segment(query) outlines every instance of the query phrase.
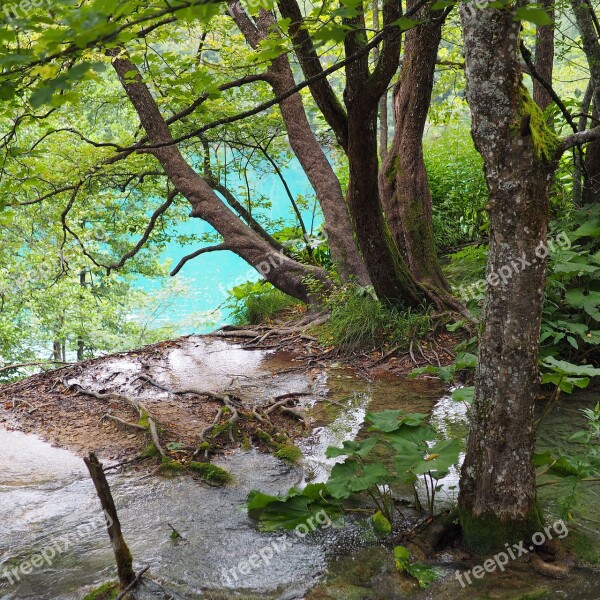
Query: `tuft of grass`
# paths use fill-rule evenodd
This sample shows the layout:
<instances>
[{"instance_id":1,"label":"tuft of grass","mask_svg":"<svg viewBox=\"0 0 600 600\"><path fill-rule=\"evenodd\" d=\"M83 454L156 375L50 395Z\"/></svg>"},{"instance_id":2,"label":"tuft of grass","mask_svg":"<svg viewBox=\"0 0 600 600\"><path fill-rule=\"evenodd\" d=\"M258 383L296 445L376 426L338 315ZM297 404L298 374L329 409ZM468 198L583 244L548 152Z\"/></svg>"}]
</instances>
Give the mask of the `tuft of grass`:
<instances>
[{"instance_id":1,"label":"tuft of grass","mask_svg":"<svg viewBox=\"0 0 600 600\"><path fill-rule=\"evenodd\" d=\"M232 481L233 477L228 471L210 463L198 462L190 462L189 469L196 473L200 474L204 480L216 485L225 485Z\"/></svg>"},{"instance_id":2,"label":"tuft of grass","mask_svg":"<svg viewBox=\"0 0 600 600\"><path fill-rule=\"evenodd\" d=\"M229 292L233 299L228 303L232 310L232 315L237 324L259 324L272 321L283 313L303 305L300 301L278 290L271 285L263 282L249 282L236 287Z\"/></svg>"},{"instance_id":3,"label":"tuft of grass","mask_svg":"<svg viewBox=\"0 0 600 600\"><path fill-rule=\"evenodd\" d=\"M408 348L411 340L425 335L431 327L431 320L428 315L408 310L402 311L376 300L367 289L347 286L333 294L328 303L331 310L331 317L322 329L321 342L334 346L345 352L366 351L380 348L386 344Z\"/></svg>"}]
</instances>

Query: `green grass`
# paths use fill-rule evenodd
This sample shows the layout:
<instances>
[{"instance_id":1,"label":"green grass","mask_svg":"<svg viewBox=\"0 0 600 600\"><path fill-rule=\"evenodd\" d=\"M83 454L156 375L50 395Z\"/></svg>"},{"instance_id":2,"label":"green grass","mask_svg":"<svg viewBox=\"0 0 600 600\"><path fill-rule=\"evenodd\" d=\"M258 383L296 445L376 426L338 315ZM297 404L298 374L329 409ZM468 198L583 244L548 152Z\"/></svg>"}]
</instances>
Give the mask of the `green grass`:
<instances>
[{"instance_id":1,"label":"green grass","mask_svg":"<svg viewBox=\"0 0 600 600\"><path fill-rule=\"evenodd\" d=\"M330 300L331 317L321 330L321 342L338 348L344 352L366 351L381 348L386 344L393 346L408 347L411 340L425 335L432 325L429 315L408 310L402 311L374 299L366 289L346 287L334 294Z\"/></svg>"},{"instance_id":2,"label":"green grass","mask_svg":"<svg viewBox=\"0 0 600 600\"><path fill-rule=\"evenodd\" d=\"M228 293L233 297L227 304L232 308L232 315L237 324L260 324L272 321L284 312L302 305L300 301L276 289L272 285L261 282L249 282L236 287Z\"/></svg>"}]
</instances>

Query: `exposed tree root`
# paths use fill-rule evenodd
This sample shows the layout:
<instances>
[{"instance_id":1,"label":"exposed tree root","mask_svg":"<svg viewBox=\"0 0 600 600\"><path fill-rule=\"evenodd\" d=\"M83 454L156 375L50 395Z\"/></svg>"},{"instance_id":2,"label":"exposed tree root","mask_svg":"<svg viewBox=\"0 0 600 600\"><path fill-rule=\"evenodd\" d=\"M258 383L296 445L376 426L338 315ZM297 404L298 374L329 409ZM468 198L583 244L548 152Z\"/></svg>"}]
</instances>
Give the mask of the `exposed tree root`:
<instances>
[{"instance_id":1,"label":"exposed tree root","mask_svg":"<svg viewBox=\"0 0 600 600\"><path fill-rule=\"evenodd\" d=\"M243 419L261 422L269 428L273 428L270 417L276 410L302 422L305 427L309 426L307 416L292 405L299 397L311 395L306 393L289 393L277 396L262 406L231 393L222 395L211 391L191 388L180 390L174 390L143 373L134 380L154 387L170 395L178 396L191 395L208 398L221 404L210 424L200 431L197 443L194 448L187 448L191 453L192 460L202 454L207 459L210 451L209 438L213 440L226 433L232 443L236 443L235 434L239 423ZM146 406L137 399L117 392L104 393L87 389L78 384L69 384L65 380L64 385L74 391L105 402L112 401L124 404L136 412L139 419L138 423L130 422L108 412L102 416L102 420L109 420L120 426L133 430L148 433L154 446L163 460L171 460L161 443L159 432L155 419ZM272 439L268 433L258 439Z\"/></svg>"}]
</instances>

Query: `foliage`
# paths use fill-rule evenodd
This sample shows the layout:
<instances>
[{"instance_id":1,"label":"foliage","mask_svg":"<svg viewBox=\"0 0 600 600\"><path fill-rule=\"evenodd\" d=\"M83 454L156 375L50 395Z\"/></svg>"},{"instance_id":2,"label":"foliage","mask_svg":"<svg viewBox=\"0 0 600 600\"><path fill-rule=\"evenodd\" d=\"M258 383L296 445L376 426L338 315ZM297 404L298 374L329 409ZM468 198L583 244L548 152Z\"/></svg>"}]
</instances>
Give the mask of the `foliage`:
<instances>
[{"instance_id":1,"label":"foliage","mask_svg":"<svg viewBox=\"0 0 600 600\"><path fill-rule=\"evenodd\" d=\"M345 458L335 464L326 484L310 484L301 491L294 488L284 497L272 496L254 490L248 495L247 510L257 519L262 530L271 531L281 528L292 529L324 509L333 519L343 515L342 501L346 501L358 495L368 495L376 508L371 518L375 532L390 533L399 513L391 492L393 485L408 484L414 488L416 502L419 507L418 484L423 482L426 492L428 514L433 515L435 508L435 497L443 485L440 481L458 461L459 445L457 440L436 441L437 432L425 422L427 414L407 414L400 410L388 410L377 413L367 413L366 418L372 436L356 441L345 441L341 448L329 447L326 454L328 458ZM388 456L393 469L378 460L382 456Z\"/></svg>"},{"instance_id":2,"label":"foliage","mask_svg":"<svg viewBox=\"0 0 600 600\"><path fill-rule=\"evenodd\" d=\"M419 563L412 563L410 560L410 552L405 546L396 546L394 549L394 556L396 569L401 573L405 573L418 581L419 588L425 588L443 575L443 570L439 568Z\"/></svg>"},{"instance_id":3,"label":"foliage","mask_svg":"<svg viewBox=\"0 0 600 600\"><path fill-rule=\"evenodd\" d=\"M280 316L283 312L302 306L300 301L276 289L270 284L263 281L257 282L248 282L237 286L228 292L231 297L225 304L235 322L239 324L259 324L269 322Z\"/></svg>"},{"instance_id":4,"label":"foliage","mask_svg":"<svg viewBox=\"0 0 600 600\"><path fill-rule=\"evenodd\" d=\"M430 329L431 321L428 315L410 310L401 311L375 299L369 289L351 285L347 285L340 288L329 297L327 304L331 311L331 316L323 328L320 340L326 344L330 344L345 352L381 348L386 343L407 348L411 340L426 335Z\"/></svg>"},{"instance_id":5,"label":"foliage","mask_svg":"<svg viewBox=\"0 0 600 600\"><path fill-rule=\"evenodd\" d=\"M487 229L489 222L484 208L488 197L487 187L483 173L483 161L474 146L467 128L463 126L443 128L439 134L436 130L425 139L424 154L433 203L433 219L435 240L439 248L449 248L480 239Z\"/></svg>"},{"instance_id":6,"label":"foliage","mask_svg":"<svg viewBox=\"0 0 600 600\"><path fill-rule=\"evenodd\" d=\"M342 509L340 503L332 498L325 484L309 484L302 490L292 488L285 496L273 496L254 490L249 493L246 504L247 509L251 517L257 518L259 527L263 531L275 531L279 529L293 530L300 525L307 525L310 519L313 519L324 510L333 521L342 515Z\"/></svg>"}]
</instances>

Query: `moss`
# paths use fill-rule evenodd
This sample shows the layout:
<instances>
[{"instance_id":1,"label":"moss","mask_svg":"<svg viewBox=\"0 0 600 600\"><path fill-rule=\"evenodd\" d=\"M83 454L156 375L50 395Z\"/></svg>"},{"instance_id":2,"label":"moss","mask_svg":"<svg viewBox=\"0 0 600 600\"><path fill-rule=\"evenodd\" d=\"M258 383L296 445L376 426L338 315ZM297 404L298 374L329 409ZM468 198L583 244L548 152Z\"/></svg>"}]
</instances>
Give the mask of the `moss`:
<instances>
[{"instance_id":1,"label":"moss","mask_svg":"<svg viewBox=\"0 0 600 600\"><path fill-rule=\"evenodd\" d=\"M142 409L141 415L139 421L138 420L138 425L145 428L145 429L149 429L150 425L149 422L148 413L144 410Z\"/></svg>"},{"instance_id":2,"label":"moss","mask_svg":"<svg viewBox=\"0 0 600 600\"><path fill-rule=\"evenodd\" d=\"M251 442L248 436L244 436L243 439L242 444L242 448L244 451L248 451L252 450L253 447Z\"/></svg>"},{"instance_id":3,"label":"moss","mask_svg":"<svg viewBox=\"0 0 600 600\"><path fill-rule=\"evenodd\" d=\"M532 138L533 147L537 157L548 162L554 161L560 142L558 137L548 124L541 109L531 97L527 89L521 85L520 95L521 107L521 123L519 123L520 129L526 122Z\"/></svg>"},{"instance_id":4,"label":"moss","mask_svg":"<svg viewBox=\"0 0 600 600\"><path fill-rule=\"evenodd\" d=\"M574 530L570 530L569 535L562 540L564 546L575 558L579 564L591 567L600 567L600 551L596 540L582 532Z\"/></svg>"},{"instance_id":5,"label":"moss","mask_svg":"<svg viewBox=\"0 0 600 600\"><path fill-rule=\"evenodd\" d=\"M178 462L167 458L163 458L162 462L159 468L159 473L164 474L174 474L181 473L185 471L185 466Z\"/></svg>"},{"instance_id":6,"label":"moss","mask_svg":"<svg viewBox=\"0 0 600 600\"><path fill-rule=\"evenodd\" d=\"M257 428L254 433L254 436L260 440L269 444L273 442L273 437L261 429Z\"/></svg>"},{"instance_id":7,"label":"moss","mask_svg":"<svg viewBox=\"0 0 600 600\"><path fill-rule=\"evenodd\" d=\"M114 600L118 597L119 593L119 582L109 582L104 584L87 594L82 600Z\"/></svg>"},{"instance_id":8,"label":"moss","mask_svg":"<svg viewBox=\"0 0 600 600\"><path fill-rule=\"evenodd\" d=\"M530 539L535 532L543 531L543 524L539 510L536 506L525 518L517 522L512 521L508 522L502 521L496 514L484 513L476 517L465 511L460 512L460 522L463 533L463 538L468 548L475 554L484 555L500 550L504 550L506 543L512 544Z\"/></svg>"},{"instance_id":9,"label":"moss","mask_svg":"<svg viewBox=\"0 0 600 600\"><path fill-rule=\"evenodd\" d=\"M389 520L385 517L381 511L377 511L371 518L372 523L374 528L376 532L383 534L388 534L392 532L392 527Z\"/></svg>"},{"instance_id":10,"label":"moss","mask_svg":"<svg viewBox=\"0 0 600 600\"><path fill-rule=\"evenodd\" d=\"M203 452L206 451L210 449L210 445L209 442L205 442L207 441L203 442L198 446L198 450L199 452Z\"/></svg>"},{"instance_id":11,"label":"moss","mask_svg":"<svg viewBox=\"0 0 600 600\"><path fill-rule=\"evenodd\" d=\"M396 179L398 172L400 168L400 159L399 155L396 155L393 160L392 163L386 171L385 176L388 181L392 182Z\"/></svg>"},{"instance_id":12,"label":"moss","mask_svg":"<svg viewBox=\"0 0 600 600\"><path fill-rule=\"evenodd\" d=\"M146 458L152 458L157 456L160 454L154 443L150 443L144 450L141 454L141 457Z\"/></svg>"},{"instance_id":13,"label":"moss","mask_svg":"<svg viewBox=\"0 0 600 600\"><path fill-rule=\"evenodd\" d=\"M286 445L281 445L278 450L274 454L275 456L286 462L294 464L298 463L303 456L301 450L296 446L292 444Z\"/></svg>"},{"instance_id":14,"label":"moss","mask_svg":"<svg viewBox=\"0 0 600 600\"><path fill-rule=\"evenodd\" d=\"M191 462L189 466L190 470L201 475L205 481L218 485L224 485L232 481L232 476L228 471L210 463L196 462Z\"/></svg>"}]
</instances>

